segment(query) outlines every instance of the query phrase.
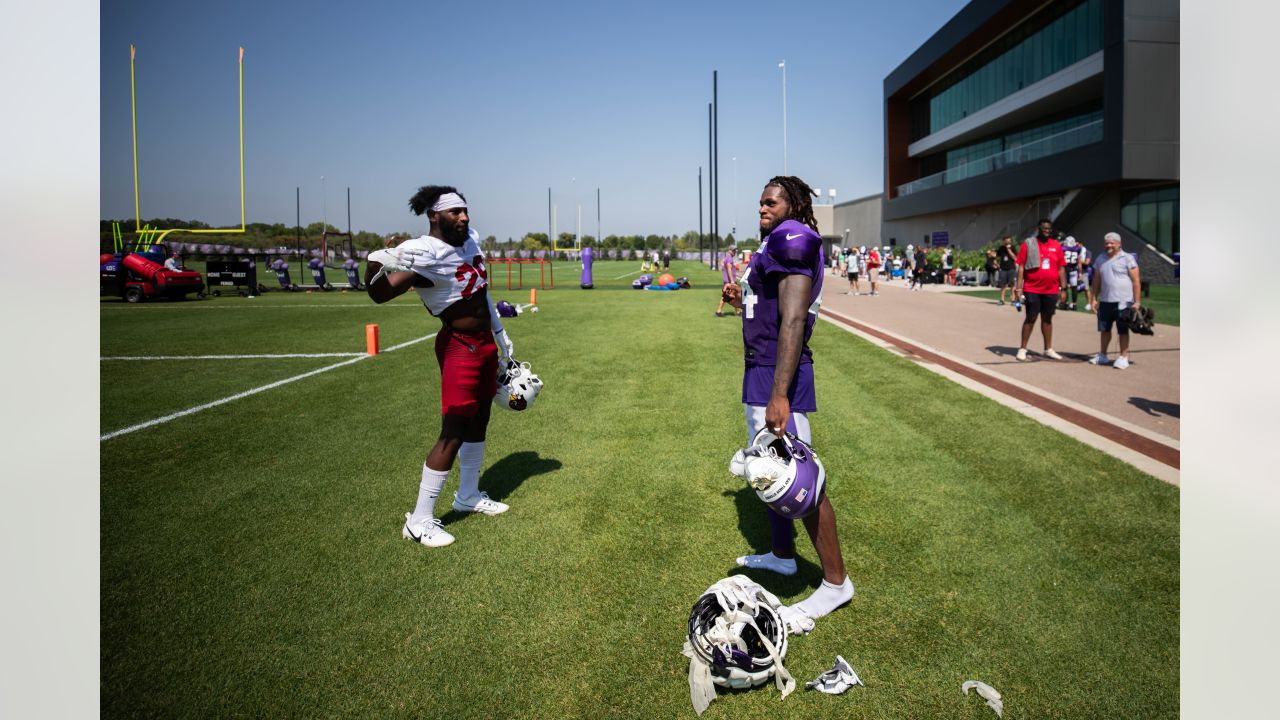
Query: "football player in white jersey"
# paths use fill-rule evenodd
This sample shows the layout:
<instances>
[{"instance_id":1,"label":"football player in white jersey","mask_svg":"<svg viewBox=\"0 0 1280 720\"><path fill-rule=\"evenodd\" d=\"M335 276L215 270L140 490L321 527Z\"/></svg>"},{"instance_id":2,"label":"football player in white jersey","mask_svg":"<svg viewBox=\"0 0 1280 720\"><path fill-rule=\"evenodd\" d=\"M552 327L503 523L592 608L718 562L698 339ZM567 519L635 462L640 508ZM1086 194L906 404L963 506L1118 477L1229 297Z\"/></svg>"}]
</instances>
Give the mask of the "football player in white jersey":
<instances>
[{"instance_id":1,"label":"football player in white jersey","mask_svg":"<svg viewBox=\"0 0 1280 720\"><path fill-rule=\"evenodd\" d=\"M465 197L451 186L422 186L408 202L415 215L427 215L430 225L429 234L370 254L366 275L369 297L382 304L412 289L418 293L428 311L443 323L434 344L441 371L442 424L439 437L424 461L415 511L407 513L401 536L429 547L442 547L455 541L434 516L435 504L456 457L460 465L460 486L452 505L454 510L494 515L507 511L508 505L492 499L477 488L483 461L486 431L497 386L498 350L509 360L513 351L487 289L487 273L482 252L471 230Z\"/></svg>"}]
</instances>

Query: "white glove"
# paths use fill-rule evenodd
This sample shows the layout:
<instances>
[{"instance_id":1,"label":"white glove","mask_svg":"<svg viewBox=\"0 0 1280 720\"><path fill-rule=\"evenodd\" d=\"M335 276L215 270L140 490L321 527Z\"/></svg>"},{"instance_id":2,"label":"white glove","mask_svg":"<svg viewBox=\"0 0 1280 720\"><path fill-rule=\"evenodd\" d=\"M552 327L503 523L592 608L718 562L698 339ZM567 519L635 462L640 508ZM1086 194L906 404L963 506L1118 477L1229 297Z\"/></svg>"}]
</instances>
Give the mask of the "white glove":
<instances>
[{"instance_id":1,"label":"white glove","mask_svg":"<svg viewBox=\"0 0 1280 720\"><path fill-rule=\"evenodd\" d=\"M371 285L379 279L391 272L398 272L413 271L412 263L407 257L409 249L402 249L397 247L372 251L368 257L368 261L381 263L381 267L369 283Z\"/></svg>"},{"instance_id":2,"label":"white glove","mask_svg":"<svg viewBox=\"0 0 1280 720\"><path fill-rule=\"evenodd\" d=\"M407 269L417 272L427 271L436 265L436 259L434 251L428 248L416 247L407 247L402 245L394 249L398 258Z\"/></svg>"},{"instance_id":3,"label":"white glove","mask_svg":"<svg viewBox=\"0 0 1280 720\"><path fill-rule=\"evenodd\" d=\"M806 683L807 687L816 689L827 694L841 694L853 686L863 684L853 669L842 656L837 655L836 662L832 668L813 680Z\"/></svg>"}]
</instances>

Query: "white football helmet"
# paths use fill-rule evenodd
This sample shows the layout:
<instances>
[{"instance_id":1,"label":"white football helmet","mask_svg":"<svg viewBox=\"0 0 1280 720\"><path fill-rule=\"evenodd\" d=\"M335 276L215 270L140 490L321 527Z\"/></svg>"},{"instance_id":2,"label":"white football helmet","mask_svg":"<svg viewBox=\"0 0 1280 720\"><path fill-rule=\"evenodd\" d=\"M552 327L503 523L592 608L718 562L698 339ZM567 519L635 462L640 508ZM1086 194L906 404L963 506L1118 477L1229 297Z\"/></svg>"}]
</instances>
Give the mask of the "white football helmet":
<instances>
[{"instance_id":1,"label":"white football helmet","mask_svg":"<svg viewBox=\"0 0 1280 720\"><path fill-rule=\"evenodd\" d=\"M788 431L780 436L763 427L753 439L751 446L737 451L730 462L729 469L732 474L744 478L762 500L781 516L791 519L801 519L817 509L825 490L825 469L814 448Z\"/></svg>"},{"instance_id":2,"label":"white football helmet","mask_svg":"<svg viewBox=\"0 0 1280 720\"><path fill-rule=\"evenodd\" d=\"M531 372L529 363L508 360L505 367L499 367L497 380L498 388L493 402L498 406L515 411L523 411L532 405L543 388L543 384L539 377Z\"/></svg>"},{"instance_id":3,"label":"white football helmet","mask_svg":"<svg viewBox=\"0 0 1280 720\"><path fill-rule=\"evenodd\" d=\"M689 618L683 654L690 659L689 682L695 709L700 715L716 694L715 686L738 689L754 687L773 679L785 698L795 687L795 681L783 665L787 650L788 627L779 614L784 608L776 596L745 576L735 575L719 581L708 588L694 605Z\"/></svg>"}]
</instances>

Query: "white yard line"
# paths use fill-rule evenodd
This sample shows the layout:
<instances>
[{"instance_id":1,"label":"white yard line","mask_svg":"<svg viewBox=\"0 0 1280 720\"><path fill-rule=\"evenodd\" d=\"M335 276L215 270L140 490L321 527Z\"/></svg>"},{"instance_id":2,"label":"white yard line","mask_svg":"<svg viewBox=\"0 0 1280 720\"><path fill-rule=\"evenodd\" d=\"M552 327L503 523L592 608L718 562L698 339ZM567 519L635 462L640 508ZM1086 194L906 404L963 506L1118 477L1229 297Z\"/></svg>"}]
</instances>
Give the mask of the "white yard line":
<instances>
[{"instance_id":1,"label":"white yard line","mask_svg":"<svg viewBox=\"0 0 1280 720\"><path fill-rule=\"evenodd\" d=\"M611 279L621 279L627 277L631 275L635 275L640 273L643 271L638 270L633 272L618 276Z\"/></svg>"},{"instance_id":2,"label":"white yard line","mask_svg":"<svg viewBox=\"0 0 1280 720\"><path fill-rule=\"evenodd\" d=\"M224 360L257 359L308 358L339 357L354 357L367 354L358 352L343 352L341 353L317 353L269 354L217 355L182 356L116 356L100 357L101 361L153 361L176 360Z\"/></svg>"},{"instance_id":3,"label":"white yard line","mask_svg":"<svg viewBox=\"0 0 1280 720\"><path fill-rule=\"evenodd\" d=\"M353 358L272 383L208 403L190 408L168 415L108 433L101 436L99 441L104 441L140 430L166 423L175 419L196 413L310 377L373 357L366 354L361 354ZM392 352L435 337L438 333L432 333L426 336L412 340L387 348L381 352Z\"/></svg>"}]
</instances>

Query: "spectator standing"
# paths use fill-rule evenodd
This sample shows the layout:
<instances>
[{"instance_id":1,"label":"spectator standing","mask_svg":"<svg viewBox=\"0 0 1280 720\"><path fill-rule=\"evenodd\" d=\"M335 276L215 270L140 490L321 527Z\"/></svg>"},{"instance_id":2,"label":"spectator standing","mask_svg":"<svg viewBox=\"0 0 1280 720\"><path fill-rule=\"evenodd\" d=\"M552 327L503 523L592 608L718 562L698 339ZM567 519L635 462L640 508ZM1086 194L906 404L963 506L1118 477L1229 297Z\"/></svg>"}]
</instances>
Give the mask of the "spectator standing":
<instances>
[{"instance_id":1,"label":"spectator standing","mask_svg":"<svg viewBox=\"0 0 1280 720\"><path fill-rule=\"evenodd\" d=\"M875 296L879 294L877 289L879 272L881 265L881 257L877 248L872 246L866 256L867 271L867 275L870 286L870 295Z\"/></svg>"},{"instance_id":2,"label":"spectator standing","mask_svg":"<svg viewBox=\"0 0 1280 720\"><path fill-rule=\"evenodd\" d=\"M664 271L669 269L671 256L670 253L670 249L664 248L662 252L662 266Z\"/></svg>"},{"instance_id":3,"label":"spectator standing","mask_svg":"<svg viewBox=\"0 0 1280 720\"><path fill-rule=\"evenodd\" d=\"M1091 285L1100 336L1100 352L1088 362L1097 365L1107 364L1107 354L1111 338L1111 326L1115 324L1118 335L1119 355L1112 366L1117 369L1126 369L1129 365L1129 327L1120 317L1120 312L1128 307L1140 307L1140 273L1139 266L1133 256L1122 251L1120 235L1112 231L1105 236L1104 243L1106 254L1097 260Z\"/></svg>"},{"instance_id":4,"label":"spectator standing","mask_svg":"<svg viewBox=\"0 0 1280 720\"><path fill-rule=\"evenodd\" d=\"M996 273L998 266L998 261L994 248L987 248L984 265L984 269L986 273L987 281L987 286L993 287L997 286Z\"/></svg>"},{"instance_id":5,"label":"spectator standing","mask_svg":"<svg viewBox=\"0 0 1280 720\"><path fill-rule=\"evenodd\" d=\"M1039 316L1046 357L1059 361L1063 357L1053 349L1052 336L1052 320L1065 280L1065 272L1062 247L1054 237L1051 221L1046 218L1040 220L1037 235L1025 241L1016 258L1018 273L1014 290L1015 296L1025 295L1026 315L1021 331L1021 343L1016 355L1018 362L1027 360L1027 345L1036 320Z\"/></svg>"},{"instance_id":6,"label":"spectator standing","mask_svg":"<svg viewBox=\"0 0 1280 720\"><path fill-rule=\"evenodd\" d=\"M849 284L849 287L844 294L860 295L859 279L860 277L860 270L859 266L861 258L859 254L855 249L847 248L847 253L844 257L844 264Z\"/></svg>"},{"instance_id":7,"label":"spectator standing","mask_svg":"<svg viewBox=\"0 0 1280 720\"><path fill-rule=\"evenodd\" d=\"M919 291L927 276L928 266L928 258L926 250L923 246L915 248L915 254L913 260L914 273L911 289L915 291Z\"/></svg>"},{"instance_id":8,"label":"spectator standing","mask_svg":"<svg viewBox=\"0 0 1280 720\"><path fill-rule=\"evenodd\" d=\"M854 260L860 277L865 278L867 277L867 255L866 246L861 246L853 252Z\"/></svg>"},{"instance_id":9,"label":"spectator standing","mask_svg":"<svg viewBox=\"0 0 1280 720\"><path fill-rule=\"evenodd\" d=\"M1014 288L1016 274L1016 259L1019 250L1013 247L1013 237L1005 236L996 252L999 270L998 282L1000 289L999 305L1005 305L1005 292ZM1018 296L1014 292L1010 302L1017 302Z\"/></svg>"},{"instance_id":10,"label":"spectator standing","mask_svg":"<svg viewBox=\"0 0 1280 720\"><path fill-rule=\"evenodd\" d=\"M955 285L955 271L952 260L952 250L947 246L942 252L941 261L942 269L946 283L950 285Z\"/></svg>"}]
</instances>

